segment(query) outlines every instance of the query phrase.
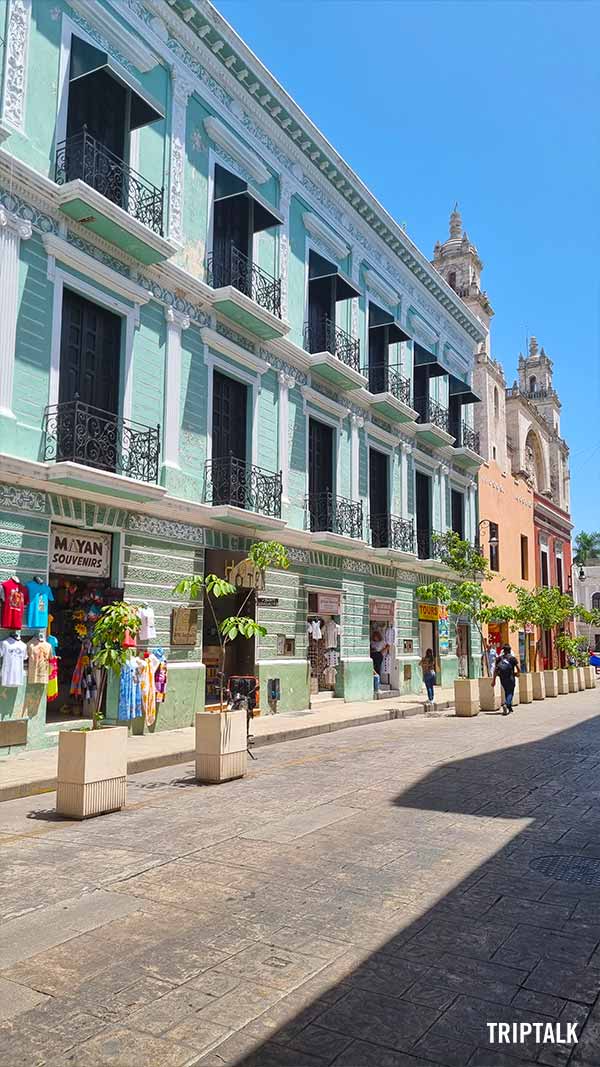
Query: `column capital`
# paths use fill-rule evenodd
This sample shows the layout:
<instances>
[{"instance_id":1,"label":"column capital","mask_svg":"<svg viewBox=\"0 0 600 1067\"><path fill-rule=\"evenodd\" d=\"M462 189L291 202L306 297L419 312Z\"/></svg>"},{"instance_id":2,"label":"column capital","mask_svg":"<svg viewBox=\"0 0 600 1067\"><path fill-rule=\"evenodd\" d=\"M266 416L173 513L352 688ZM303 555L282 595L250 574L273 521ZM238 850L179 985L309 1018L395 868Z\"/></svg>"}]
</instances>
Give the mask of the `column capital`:
<instances>
[{"instance_id":1,"label":"column capital","mask_svg":"<svg viewBox=\"0 0 600 1067\"><path fill-rule=\"evenodd\" d=\"M364 428L365 422L364 417L360 416L353 412L351 415L351 422L352 426L360 430L360 429Z\"/></svg>"},{"instance_id":2,"label":"column capital","mask_svg":"<svg viewBox=\"0 0 600 1067\"><path fill-rule=\"evenodd\" d=\"M193 80L177 67L172 67L172 86L173 100L176 105L186 106L189 98L192 94L194 90L194 84Z\"/></svg>"},{"instance_id":3,"label":"column capital","mask_svg":"<svg viewBox=\"0 0 600 1067\"><path fill-rule=\"evenodd\" d=\"M171 307L167 307L165 310L165 318L168 324L177 326L180 330L187 330L190 325L190 320L188 315L176 310Z\"/></svg>"},{"instance_id":4,"label":"column capital","mask_svg":"<svg viewBox=\"0 0 600 1067\"><path fill-rule=\"evenodd\" d=\"M294 376L289 374L282 370L278 371L278 382L280 387L284 387L289 389L294 387L296 380Z\"/></svg>"},{"instance_id":5,"label":"column capital","mask_svg":"<svg viewBox=\"0 0 600 1067\"><path fill-rule=\"evenodd\" d=\"M32 226L30 221L22 219L12 212L0 206L0 232L3 230L10 230L16 233L22 239L29 239L32 235Z\"/></svg>"}]
</instances>

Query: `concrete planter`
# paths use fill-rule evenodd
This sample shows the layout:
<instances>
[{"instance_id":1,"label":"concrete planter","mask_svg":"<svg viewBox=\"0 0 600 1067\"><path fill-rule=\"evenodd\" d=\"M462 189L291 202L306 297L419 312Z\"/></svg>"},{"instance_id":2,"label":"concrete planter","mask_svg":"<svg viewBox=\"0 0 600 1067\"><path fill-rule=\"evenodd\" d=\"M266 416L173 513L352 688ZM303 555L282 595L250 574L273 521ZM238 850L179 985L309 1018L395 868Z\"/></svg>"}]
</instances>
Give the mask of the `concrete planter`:
<instances>
[{"instance_id":1,"label":"concrete planter","mask_svg":"<svg viewBox=\"0 0 600 1067\"><path fill-rule=\"evenodd\" d=\"M479 679L479 692L480 706L482 711L495 711L500 709L502 700L501 693L501 688L499 680L493 688L490 678L483 677Z\"/></svg>"},{"instance_id":2,"label":"concrete planter","mask_svg":"<svg viewBox=\"0 0 600 1067\"><path fill-rule=\"evenodd\" d=\"M533 702L533 689L532 674L521 674L518 679L519 691L519 700L521 704L527 704Z\"/></svg>"},{"instance_id":3,"label":"concrete planter","mask_svg":"<svg viewBox=\"0 0 600 1067\"><path fill-rule=\"evenodd\" d=\"M558 683L557 670L544 670L545 693L546 697L554 697L558 696Z\"/></svg>"},{"instance_id":4,"label":"concrete planter","mask_svg":"<svg viewBox=\"0 0 600 1067\"><path fill-rule=\"evenodd\" d=\"M579 682L579 691L586 689L585 668L581 667L578 667L577 670Z\"/></svg>"},{"instance_id":5,"label":"concrete planter","mask_svg":"<svg viewBox=\"0 0 600 1067\"><path fill-rule=\"evenodd\" d=\"M568 678L569 692L573 693L579 691L579 677L577 668L568 668Z\"/></svg>"},{"instance_id":6,"label":"concrete planter","mask_svg":"<svg viewBox=\"0 0 600 1067\"><path fill-rule=\"evenodd\" d=\"M461 717L473 717L478 715L480 709L479 690L479 681L476 679L456 679L454 682L455 704L455 715Z\"/></svg>"},{"instance_id":7,"label":"concrete planter","mask_svg":"<svg viewBox=\"0 0 600 1067\"><path fill-rule=\"evenodd\" d=\"M59 732L59 741L56 810L60 814L76 819L81 819L119 810L125 805L127 785L127 727L120 726L87 731L72 730Z\"/></svg>"},{"instance_id":8,"label":"concrete planter","mask_svg":"<svg viewBox=\"0 0 600 1067\"><path fill-rule=\"evenodd\" d=\"M532 672L530 676L532 680L532 691L534 700L541 700L545 698L545 681L544 672Z\"/></svg>"},{"instance_id":9,"label":"concrete planter","mask_svg":"<svg viewBox=\"0 0 600 1067\"><path fill-rule=\"evenodd\" d=\"M198 781L209 783L218 783L245 776L246 771L247 757L247 714L245 710L218 713L202 712L197 713L195 723L196 747L196 777Z\"/></svg>"},{"instance_id":10,"label":"concrete planter","mask_svg":"<svg viewBox=\"0 0 600 1067\"><path fill-rule=\"evenodd\" d=\"M561 695L569 693L569 672L566 668L557 670L558 687L558 691Z\"/></svg>"},{"instance_id":11,"label":"concrete planter","mask_svg":"<svg viewBox=\"0 0 600 1067\"><path fill-rule=\"evenodd\" d=\"M594 689L596 686L596 672L594 667L590 666L583 667L585 681L585 685L587 689Z\"/></svg>"},{"instance_id":12,"label":"concrete planter","mask_svg":"<svg viewBox=\"0 0 600 1067\"><path fill-rule=\"evenodd\" d=\"M517 707L520 703L520 677L515 678L515 687L513 697L512 706Z\"/></svg>"}]
</instances>

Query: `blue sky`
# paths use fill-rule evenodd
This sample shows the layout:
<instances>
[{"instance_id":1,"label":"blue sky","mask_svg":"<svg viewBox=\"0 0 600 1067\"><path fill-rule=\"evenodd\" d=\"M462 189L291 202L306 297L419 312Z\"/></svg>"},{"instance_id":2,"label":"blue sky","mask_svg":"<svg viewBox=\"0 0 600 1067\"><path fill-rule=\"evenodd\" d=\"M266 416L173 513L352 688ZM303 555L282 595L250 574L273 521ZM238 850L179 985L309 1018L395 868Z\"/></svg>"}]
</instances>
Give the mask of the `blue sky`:
<instances>
[{"instance_id":1,"label":"blue sky","mask_svg":"<svg viewBox=\"0 0 600 1067\"><path fill-rule=\"evenodd\" d=\"M220 11L334 145L429 258L436 239L446 237L450 208L458 198L464 225L485 263L482 279L496 313L492 323L492 350L503 364L508 384L516 377L516 362L527 335L535 334L554 362L554 382L562 400L562 432L571 447L572 513L577 529L600 529L600 334L599 330L600 196L600 65L598 61L600 2L555 2L383 0L215 0Z\"/></svg>"}]
</instances>

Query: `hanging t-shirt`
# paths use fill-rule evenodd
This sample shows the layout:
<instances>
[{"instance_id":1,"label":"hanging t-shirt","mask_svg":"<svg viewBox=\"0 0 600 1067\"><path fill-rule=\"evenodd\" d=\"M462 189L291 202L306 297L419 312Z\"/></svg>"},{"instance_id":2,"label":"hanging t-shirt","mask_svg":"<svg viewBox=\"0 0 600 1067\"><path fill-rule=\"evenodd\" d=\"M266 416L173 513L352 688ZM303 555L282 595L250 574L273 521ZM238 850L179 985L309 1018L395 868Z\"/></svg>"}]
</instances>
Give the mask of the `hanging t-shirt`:
<instances>
[{"instance_id":1,"label":"hanging t-shirt","mask_svg":"<svg viewBox=\"0 0 600 1067\"><path fill-rule=\"evenodd\" d=\"M326 648L336 648L338 644L338 639L341 632L341 627L331 619L323 626L323 633Z\"/></svg>"},{"instance_id":2,"label":"hanging t-shirt","mask_svg":"<svg viewBox=\"0 0 600 1067\"><path fill-rule=\"evenodd\" d=\"M52 657L52 646L46 641L41 641L37 639L32 639L27 646L28 670L28 681L33 684L43 684L47 685L49 678L49 672L50 660Z\"/></svg>"},{"instance_id":3,"label":"hanging t-shirt","mask_svg":"<svg viewBox=\"0 0 600 1067\"><path fill-rule=\"evenodd\" d=\"M48 613L49 601L54 600L52 589L46 584L35 581L29 581L26 586L29 601L27 613L27 626L31 628L47 629L48 624Z\"/></svg>"},{"instance_id":4,"label":"hanging t-shirt","mask_svg":"<svg viewBox=\"0 0 600 1067\"><path fill-rule=\"evenodd\" d=\"M322 637L320 620L315 619L308 621L307 631L309 636L316 640L320 641Z\"/></svg>"},{"instance_id":5,"label":"hanging t-shirt","mask_svg":"<svg viewBox=\"0 0 600 1067\"><path fill-rule=\"evenodd\" d=\"M0 590L0 596L2 603L1 626L9 629L20 630L23 623L24 608L28 601L28 593L26 588L22 583L12 578L1 583Z\"/></svg>"},{"instance_id":6,"label":"hanging t-shirt","mask_svg":"<svg viewBox=\"0 0 600 1067\"><path fill-rule=\"evenodd\" d=\"M140 640L144 641L156 639L155 617L154 610L150 607L146 606L138 608L138 612L141 620L141 627L138 635Z\"/></svg>"},{"instance_id":7,"label":"hanging t-shirt","mask_svg":"<svg viewBox=\"0 0 600 1067\"><path fill-rule=\"evenodd\" d=\"M58 639L53 635L48 635L46 639L51 646L53 651L53 654L56 655L58 648Z\"/></svg>"},{"instance_id":8,"label":"hanging t-shirt","mask_svg":"<svg viewBox=\"0 0 600 1067\"><path fill-rule=\"evenodd\" d=\"M23 641L12 638L3 641L0 645L0 654L2 658L2 667L1 682L2 686L17 687L22 684L24 677L24 664L27 657L27 647Z\"/></svg>"}]
</instances>

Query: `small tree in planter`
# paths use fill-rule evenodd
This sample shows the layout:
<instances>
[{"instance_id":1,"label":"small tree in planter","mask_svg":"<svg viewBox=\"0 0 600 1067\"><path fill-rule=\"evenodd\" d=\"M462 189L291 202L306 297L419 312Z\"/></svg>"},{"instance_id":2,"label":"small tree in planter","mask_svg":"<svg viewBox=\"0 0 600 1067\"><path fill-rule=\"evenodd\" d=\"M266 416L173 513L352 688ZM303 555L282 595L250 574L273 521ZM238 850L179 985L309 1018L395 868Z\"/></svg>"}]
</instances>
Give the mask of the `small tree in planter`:
<instances>
[{"instance_id":1,"label":"small tree in planter","mask_svg":"<svg viewBox=\"0 0 600 1067\"><path fill-rule=\"evenodd\" d=\"M267 632L266 628L247 615L242 614L251 597L255 594L255 588L249 588L237 615L227 617L220 624L216 616L214 600L236 594L236 587L228 581L213 574L181 578L174 590L175 595L187 597L192 600L198 599L202 596L212 616L219 642L220 651L219 676L219 710L223 712L225 687L224 682L225 660L228 645L239 637L247 639L258 636L265 636ZM250 547L246 562L252 563L256 569L257 574L263 576L268 567L287 569L289 565L288 555L283 545L277 542L255 542Z\"/></svg>"},{"instance_id":2,"label":"small tree in planter","mask_svg":"<svg viewBox=\"0 0 600 1067\"><path fill-rule=\"evenodd\" d=\"M589 662L588 643L585 637L575 637L565 634L561 634L557 636L555 643L559 650L564 652L569 660L573 659L573 665L577 667L582 667L589 666Z\"/></svg>"},{"instance_id":3,"label":"small tree in planter","mask_svg":"<svg viewBox=\"0 0 600 1067\"><path fill-rule=\"evenodd\" d=\"M562 626L575 615L575 606L571 597L563 593L556 587L541 587L532 591L511 583L507 588L516 595L517 605L514 611L514 620L522 626L529 624L536 625L543 630L552 631L555 627ZM551 649L552 660L551 669L553 669L554 657L554 648ZM534 665L537 671L537 644Z\"/></svg>"},{"instance_id":4,"label":"small tree in planter","mask_svg":"<svg viewBox=\"0 0 600 1067\"><path fill-rule=\"evenodd\" d=\"M140 630L141 620L136 608L124 601L120 601L103 607L94 628L92 636L94 667L102 669L96 709L94 716L94 727L98 726L102 716L101 707L106 687L109 670L117 677L131 652L126 644L127 637L134 638Z\"/></svg>"}]
</instances>

